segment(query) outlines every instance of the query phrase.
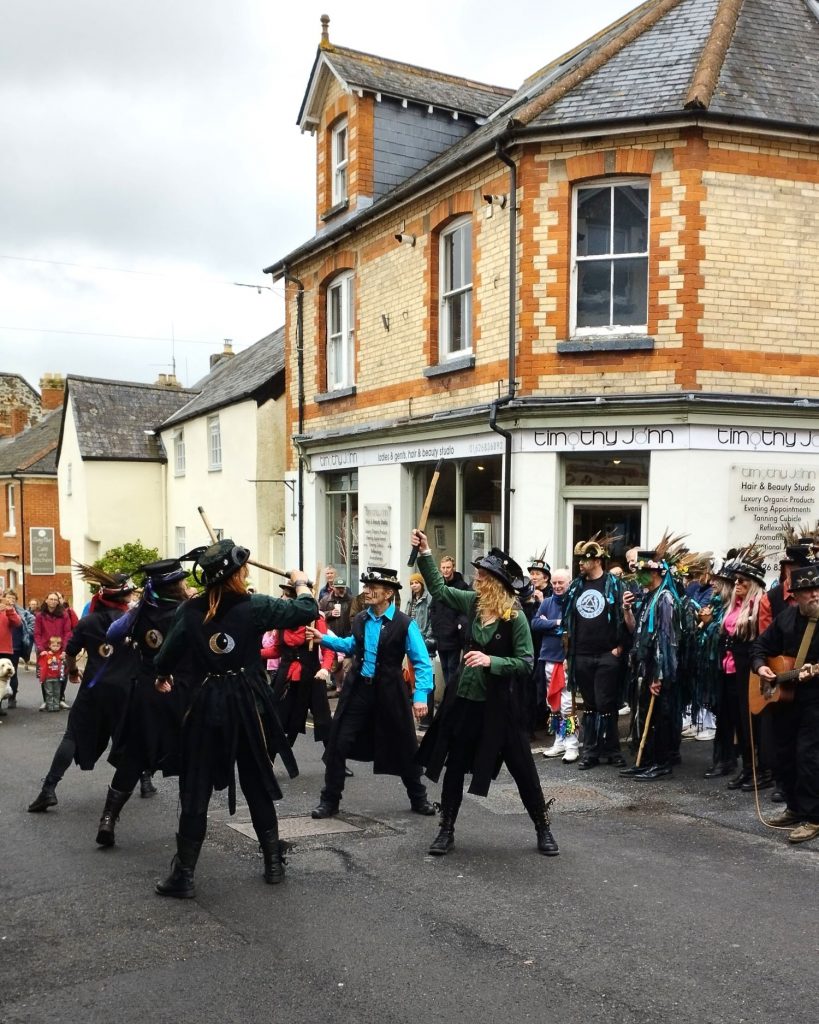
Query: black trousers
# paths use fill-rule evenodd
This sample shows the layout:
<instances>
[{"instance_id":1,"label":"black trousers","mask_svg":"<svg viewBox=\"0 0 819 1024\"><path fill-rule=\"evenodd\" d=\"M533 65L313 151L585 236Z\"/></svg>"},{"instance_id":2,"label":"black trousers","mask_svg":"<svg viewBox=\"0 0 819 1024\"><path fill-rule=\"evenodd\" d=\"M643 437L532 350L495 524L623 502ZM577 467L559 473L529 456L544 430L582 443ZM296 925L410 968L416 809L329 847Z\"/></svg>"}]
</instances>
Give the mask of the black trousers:
<instances>
[{"instance_id":1,"label":"black trousers","mask_svg":"<svg viewBox=\"0 0 819 1024\"><path fill-rule=\"evenodd\" d=\"M721 680L721 692L719 704L716 710L716 729L714 741L714 765L736 764L739 739L740 735L738 686L736 673L726 673L722 672L720 676ZM750 767L750 762L744 762L745 767ZM743 761L746 754L743 749Z\"/></svg>"},{"instance_id":2,"label":"black trousers","mask_svg":"<svg viewBox=\"0 0 819 1024\"><path fill-rule=\"evenodd\" d=\"M73 760L76 749L76 741L73 731L70 717L65 733L58 746L52 761L51 766L44 780L45 784L55 786L60 782Z\"/></svg>"},{"instance_id":3,"label":"black trousers","mask_svg":"<svg viewBox=\"0 0 819 1024\"><path fill-rule=\"evenodd\" d=\"M798 692L794 702L776 705L763 714L770 714L776 753L776 777L786 797L787 807L813 823L819 823L819 691L813 690Z\"/></svg>"},{"instance_id":4,"label":"black trousers","mask_svg":"<svg viewBox=\"0 0 819 1024\"><path fill-rule=\"evenodd\" d=\"M574 670L575 682L582 695L584 707L584 756L598 756L611 754L620 750L618 727L618 715L620 704L623 662L621 657L606 652L599 655L576 655L574 659Z\"/></svg>"},{"instance_id":5,"label":"black trousers","mask_svg":"<svg viewBox=\"0 0 819 1024\"><path fill-rule=\"evenodd\" d=\"M452 713L457 719L451 735L442 787L442 809L454 818L461 804L466 773L471 772L475 755L484 726L485 703L457 698ZM515 782L524 807L532 817L544 806L543 793L529 742L523 729L508 732L501 754L502 758Z\"/></svg>"},{"instance_id":6,"label":"black trousers","mask_svg":"<svg viewBox=\"0 0 819 1024\"><path fill-rule=\"evenodd\" d=\"M321 795L322 800L336 805L341 799L345 783L345 772L346 760L353 748L358 737L366 730L371 729L376 710L376 694L374 685L357 684L350 681L346 684L354 687L345 706L334 740L329 746L326 755L325 783ZM412 803L426 799L426 788L421 781L422 771L421 766L411 764L400 778Z\"/></svg>"},{"instance_id":7,"label":"black trousers","mask_svg":"<svg viewBox=\"0 0 819 1024\"><path fill-rule=\"evenodd\" d=\"M259 768L249 749L244 735L240 730L236 754L236 765L240 787L245 797L254 828L258 836L277 827L277 816L274 802L264 785ZM180 814L178 833L191 841L201 842L205 837L207 825L207 812L199 814Z\"/></svg>"}]
</instances>

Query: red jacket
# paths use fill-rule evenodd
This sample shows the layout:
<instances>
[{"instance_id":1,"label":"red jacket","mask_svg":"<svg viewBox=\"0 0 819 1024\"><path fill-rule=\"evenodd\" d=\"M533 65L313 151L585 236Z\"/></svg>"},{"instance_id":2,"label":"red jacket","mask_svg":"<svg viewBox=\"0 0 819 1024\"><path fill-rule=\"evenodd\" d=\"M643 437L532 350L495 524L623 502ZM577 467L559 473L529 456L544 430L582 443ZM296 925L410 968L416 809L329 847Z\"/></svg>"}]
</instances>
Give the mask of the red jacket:
<instances>
[{"instance_id":1,"label":"red jacket","mask_svg":"<svg viewBox=\"0 0 819 1024\"><path fill-rule=\"evenodd\" d=\"M14 608L9 608L0 610L0 654L5 655L12 655L14 650L13 635L13 630L22 624L22 620Z\"/></svg>"},{"instance_id":2,"label":"red jacket","mask_svg":"<svg viewBox=\"0 0 819 1024\"><path fill-rule=\"evenodd\" d=\"M61 609L60 614L53 615L46 611L39 611L35 617L34 636L34 641L37 651L48 650L49 646L49 641L52 636L59 636L61 640L61 647L64 649L73 631L74 626L71 617L67 611Z\"/></svg>"}]
</instances>

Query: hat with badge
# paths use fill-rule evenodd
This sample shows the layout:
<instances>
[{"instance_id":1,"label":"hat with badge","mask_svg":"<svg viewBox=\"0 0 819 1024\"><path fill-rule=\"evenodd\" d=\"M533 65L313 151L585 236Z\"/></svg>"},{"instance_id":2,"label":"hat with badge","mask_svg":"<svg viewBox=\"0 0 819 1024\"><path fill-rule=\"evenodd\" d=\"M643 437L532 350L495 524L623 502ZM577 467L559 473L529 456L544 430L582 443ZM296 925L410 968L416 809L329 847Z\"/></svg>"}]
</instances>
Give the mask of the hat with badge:
<instances>
[{"instance_id":1,"label":"hat with badge","mask_svg":"<svg viewBox=\"0 0 819 1024\"><path fill-rule=\"evenodd\" d=\"M623 539L621 535L600 531L587 541L580 541L575 545L574 554L579 560L605 560L610 557L612 547L618 541Z\"/></svg>"},{"instance_id":2,"label":"hat with badge","mask_svg":"<svg viewBox=\"0 0 819 1024\"><path fill-rule=\"evenodd\" d=\"M368 566L365 572L360 575L360 583L367 585L382 585L393 589L398 592L402 587L398 577L397 570L389 568L373 566Z\"/></svg>"},{"instance_id":3,"label":"hat with badge","mask_svg":"<svg viewBox=\"0 0 819 1024\"><path fill-rule=\"evenodd\" d=\"M196 575L196 567L200 568L206 586L211 586L224 581L240 569L248 561L250 554L249 549L236 545L232 539L225 538L204 549L197 549L196 563L194 567L194 576L198 579Z\"/></svg>"},{"instance_id":4,"label":"hat with badge","mask_svg":"<svg viewBox=\"0 0 819 1024\"><path fill-rule=\"evenodd\" d=\"M819 589L819 564L814 563L794 569L791 575L790 588L792 592L796 592L806 590Z\"/></svg>"},{"instance_id":5,"label":"hat with badge","mask_svg":"<svg viewBox=\"0 0 819 1024\"><path fill-rule=\"evenodd\" d=\"M526 568L528 572L532 572L534 570L538 570L547 575L551 575L551 567L545 559L546 549L545 547L539 556L535 556L530 559Z\"/></svg>"}]
</instances>

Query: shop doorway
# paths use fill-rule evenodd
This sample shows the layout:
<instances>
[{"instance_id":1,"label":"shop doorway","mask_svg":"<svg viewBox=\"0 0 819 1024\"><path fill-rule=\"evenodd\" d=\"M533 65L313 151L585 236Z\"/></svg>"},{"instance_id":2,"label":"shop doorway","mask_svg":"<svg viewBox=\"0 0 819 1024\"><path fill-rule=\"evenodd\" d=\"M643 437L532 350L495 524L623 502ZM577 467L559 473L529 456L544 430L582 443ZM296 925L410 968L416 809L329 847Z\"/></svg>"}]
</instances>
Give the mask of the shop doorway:
<instances>
[{"instance_id":1,"label":"shop doorway","mask_svg":"<svg viewBox=\"0 0 819 1024\"><path fill-rule=\"evenodd\" d=\"M629 548L643 546L647 501L612 501L602 500L592 502L568 501L568 516L570 532L567 560L576 576L578 567L577 560L573 554L575 546L578 542L587 540L599 532L620 537L612 546L609 566L619 565L627 569L625 553Z\"/></svg>"}]
</instances>

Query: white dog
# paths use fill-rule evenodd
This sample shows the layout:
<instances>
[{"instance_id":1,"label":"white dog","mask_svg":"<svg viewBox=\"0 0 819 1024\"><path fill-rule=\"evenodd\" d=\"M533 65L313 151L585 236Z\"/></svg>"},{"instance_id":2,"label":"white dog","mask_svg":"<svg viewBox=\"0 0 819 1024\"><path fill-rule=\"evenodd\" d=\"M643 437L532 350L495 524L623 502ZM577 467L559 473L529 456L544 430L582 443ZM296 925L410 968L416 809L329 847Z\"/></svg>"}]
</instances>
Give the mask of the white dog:
<instances>
[{"instance_id":1,"label":"white dog","mask_svg":"<svg viewBox=\"0 0 819 1024\"><path fill-rule=\"evenodd\" d=\"M2 702L11 697L13 693L10 683L11 678L14 676L14 667L11 661L7 658L0 658L0 713L5 714L5 712L2 708Z\"/></svg>"}]
</instances>

